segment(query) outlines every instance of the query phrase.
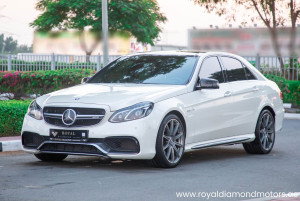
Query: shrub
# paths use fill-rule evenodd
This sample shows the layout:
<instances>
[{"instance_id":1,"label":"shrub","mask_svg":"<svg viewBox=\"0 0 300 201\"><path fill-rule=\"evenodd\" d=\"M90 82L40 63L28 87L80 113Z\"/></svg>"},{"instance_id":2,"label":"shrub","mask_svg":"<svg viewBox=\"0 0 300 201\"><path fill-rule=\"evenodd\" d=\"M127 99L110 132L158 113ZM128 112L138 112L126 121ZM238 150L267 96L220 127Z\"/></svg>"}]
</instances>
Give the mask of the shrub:
<instances>
[{"instance_id":1,"label":"shrub","mask_svg":"<svg viewBox=\"0 0 300 201\"><path fill-rule=\"evenodd\" d=\"M10 72L0 72L0 94L6 93L10 93L14 94L14 99L19 99L22 97L26 97L32 94L41 95L55 91L61 89L76 85L76 84L80 84L82 78L93 75L95 71L88 69L63 69L65 70L47 71L40 71L24 72L20 71Z\"/></svg>"},{"instance_id":2,"label":"shrub","mask_svg":"<svg viewBox=\"0 0 300 201\"><path fill-rule=\"evenodd\" d=\"M283 102L286 103L291 103L300 107L300 81L295 81L287 80L278 76L272 75L265 75L267 78L275 82L279 87L283 94Z\"/></svg>"},{"instance_id":3,"label":"shrub","mask_svg":"<svg viewBox=\"0 0 300 201\"><path fill-rule=\"evenodd\" d=\"M23 101L13 100L8 100L6 101L0 101L0 137L7 136L20 135L23 121L25 115L27 111L28 107L30 103L30 100Z\"/></svg>"}]
</instances>

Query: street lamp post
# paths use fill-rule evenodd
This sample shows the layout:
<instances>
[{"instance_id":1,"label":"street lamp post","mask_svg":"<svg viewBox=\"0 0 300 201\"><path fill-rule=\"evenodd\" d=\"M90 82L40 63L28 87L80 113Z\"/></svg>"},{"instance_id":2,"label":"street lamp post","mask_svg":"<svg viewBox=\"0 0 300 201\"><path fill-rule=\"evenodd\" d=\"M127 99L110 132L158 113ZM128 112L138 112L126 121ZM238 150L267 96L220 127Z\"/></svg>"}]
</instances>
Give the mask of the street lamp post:
<instances>
[{"instance_id":1,"label":"street lamp post","mask_svg":"<svg viewBox=\"0 0 300 201\"><path fill-rule=\"evenodd\" d=\"M102 0L102 32L103 50L103 65L106 66L109 62L109 60L108 55L109 57L108 48L108 4L107 0Z\"/></svg>"}]
</instances>

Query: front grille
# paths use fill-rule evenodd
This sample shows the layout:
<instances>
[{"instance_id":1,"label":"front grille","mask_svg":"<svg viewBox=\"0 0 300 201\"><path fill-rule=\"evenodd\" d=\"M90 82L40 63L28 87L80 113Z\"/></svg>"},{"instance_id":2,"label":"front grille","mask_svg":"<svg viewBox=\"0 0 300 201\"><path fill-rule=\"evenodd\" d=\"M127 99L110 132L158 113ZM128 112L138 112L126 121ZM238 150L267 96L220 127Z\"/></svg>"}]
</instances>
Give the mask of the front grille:
<instances>
[{"instance_id":1,"label":"front grille","mask_svg":"<svg viewBox=\"0 0 300 201\"><path fill-rule=\"evenodd\" d=\"M89 126L94 125L100 123L102 119L103 119L105 114L105 110L101 108L91 108L63 107L44 107L43 111L43 115L46 122L53 125L57 126L68 127L72 127ZM77 117L75 122L71 125L65 125L62 120L62 117L63 113L68 109L73 109L76 113Z\"/></svg>"},{"instance_id":2,"label":"front grille","mask_svg":"<svg viewBox=\"0 0 300 201\"><path fill-rule=\"evenodd\" d=\"M101 155L103 154L100 150L95 147L91 145L80 144L76 144L58 143L46 143L38 150L48 152L58 152L78 154L97 154Z\"/></svg>"}]
</instances>

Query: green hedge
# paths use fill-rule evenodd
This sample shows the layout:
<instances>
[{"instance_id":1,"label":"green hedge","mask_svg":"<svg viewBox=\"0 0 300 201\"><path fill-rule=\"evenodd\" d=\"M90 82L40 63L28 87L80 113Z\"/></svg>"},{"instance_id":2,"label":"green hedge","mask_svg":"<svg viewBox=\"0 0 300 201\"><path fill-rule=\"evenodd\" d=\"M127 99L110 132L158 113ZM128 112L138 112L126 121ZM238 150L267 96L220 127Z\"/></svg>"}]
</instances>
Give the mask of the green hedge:
<instances>
[{"instance_id":1,"label":"green hedge","mask_svg":"<svg viewBox=\"0 0 300 201\"><path fill-rule=\"evenodd\" d=\"M281 90L283 94L283 102L286 103L291 103L299 107L300 107L300 81L295 81L287 80L281 77L273 75L265 75L267 78L273 81L278 85Z\"/></svg>"},{"instance_id":2,"label":"green hedge","mask_svg":"<svg viewBox=\"0 0 300 201\"><path fill-rule=\"evenodd\" d=\"M23 101L13 100L9 100L5 101L0 101L0 137L9 136L20 135L24 116L26 114L28 107L30 103L30 100Z\"/></svg>"},{"instance_id":3,"label":"green hedge","mask_svg":"<svg viewBox=\"0 0 300 201\"><path fill-rule=\"evenodd\" d=\"M52 92L56 90L73 86L80 83L82 78L95 74L95 71L88 69L63 69L65 70L49 71L44 71L22 72L18 71L12 72L0 72L0 94L6 93L10 93L14 94L14 99L18 99L25 98L29 95L34 94L41 95ZM11 136L20 134L24 116L27 110L31 100L8 100L6 101L0 101L0 136Z\"/></svg>"},{"instance_id":4,"label":"green hedge","mask_svg":"<svg viewBox=\"0 0 300 201\"><path fill-rule=\"evenodd\" d=\"M14 99L19 99L22 97L26 97L29 95L34 94L41 95L45 94L61 89L76 85L76 84L80 84L82 78L95 74L95 71L88 69L63 69L65 70L47 71L33 71L23 72L19 71L11 72L0 72L0 94L6 93L10 93L14 94Z\"/></svg>"}]
</instances>

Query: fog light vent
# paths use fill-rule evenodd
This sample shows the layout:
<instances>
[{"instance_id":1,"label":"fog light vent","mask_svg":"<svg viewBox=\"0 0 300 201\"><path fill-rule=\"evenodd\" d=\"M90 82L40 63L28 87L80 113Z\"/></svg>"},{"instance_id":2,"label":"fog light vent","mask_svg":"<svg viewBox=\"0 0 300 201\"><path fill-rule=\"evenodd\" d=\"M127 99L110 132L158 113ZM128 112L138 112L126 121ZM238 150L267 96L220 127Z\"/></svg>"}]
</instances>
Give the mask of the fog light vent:
<instances>
[{"instance_id":1,"label":"fog light vent","mask_svg":"<svg viewBox=\"0 0 300 201\"><path fill-rule=\"evenodd\" d=\"M110 148L111 149L110 152L125 152L134 153L138 153L140 148L139 149L139 145L138 140L132 137L108 137L104 139L105 144L107 144Z\"/></svg>"},{"instance_id":2,"label":"fog light vent","mask_svg":"<svg viewBox=\"0 0 300 201\"><path fill-rule=\"evenodd\" d=\"M25 148L36 148L45 140L44 137L36 133L28 132L24 132L22 135L22 143Z\"/></svg>"}]
</instances>

